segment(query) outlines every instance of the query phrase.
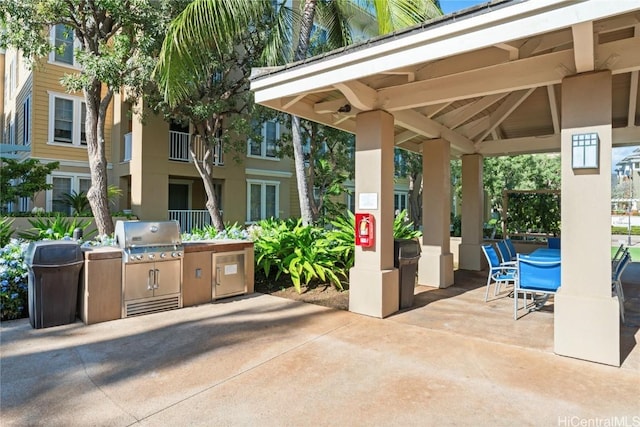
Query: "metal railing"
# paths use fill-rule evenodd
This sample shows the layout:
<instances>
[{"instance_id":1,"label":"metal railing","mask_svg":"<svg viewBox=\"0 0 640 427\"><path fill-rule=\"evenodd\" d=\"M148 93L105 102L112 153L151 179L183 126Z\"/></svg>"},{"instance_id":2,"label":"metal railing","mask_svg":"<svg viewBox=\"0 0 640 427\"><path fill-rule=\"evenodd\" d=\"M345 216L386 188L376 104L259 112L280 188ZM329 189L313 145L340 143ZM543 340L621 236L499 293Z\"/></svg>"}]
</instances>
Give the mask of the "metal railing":
<instances>
[{"instance_id":1,"label":"metal railing","mask_svg":"<svg viewBox=\"0 0 640 427\"><path fill-rule=\"evenodd\" d=\"M189 145L191 136L187 133L174 131L170 131L169 160L188 162L194 161L190 158ZM222 143L218 142L214 148L214 158L213 165L224 165L223 156ZM205 149L204 145L199 139L195 145L195 153L197 161L204 159Z\"/></svg>"},{"instance_id":2,"label":"metal railing","mask_svg":"<svg viewBox=\"0 0 640 427\"><path fill-rule=\"evenodd\" d=\"M124 145L123 162L127 162L131 161L132 151L132 133L128 133L124 135Z\"/></svg>"},{"instance_id":3,"label":"metal railing","mask_svg":"<svg viewBox=\"0 0 640 427\"><path fill-rule=\"evenodd\" d=\"M195 228L201 229L208 225L211 225L211 216L207 210L168 210L168 220L175 220L179 223L181 232L190 233Z\"/></svg>"}]
</instances>

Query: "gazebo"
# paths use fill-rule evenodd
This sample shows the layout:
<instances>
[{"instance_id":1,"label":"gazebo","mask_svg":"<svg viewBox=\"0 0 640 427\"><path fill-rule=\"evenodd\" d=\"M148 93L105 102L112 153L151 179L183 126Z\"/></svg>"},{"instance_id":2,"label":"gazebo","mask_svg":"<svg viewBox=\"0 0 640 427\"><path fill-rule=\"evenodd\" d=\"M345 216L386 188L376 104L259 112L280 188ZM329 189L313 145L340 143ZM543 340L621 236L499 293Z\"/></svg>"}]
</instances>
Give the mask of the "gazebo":
<instances>
[{"instance_id":1,"label":"gazebo","mask_svg":"<svg viewBox=\"0 0 640 427\"><path fill-rule=\"evenodd\" d=\"M398 272L393 266L393 148L398 147L423 153L423 237L418 283L445 288L453 283L453 259L450 249L450 158L462 158L462 239L459 250L459 269L482 269L483 215L482 160L487 156L560 151L562 159L562 286L555 298L554 325L554 351L558 354L620 366L620 333L618 304L611 293L610 235L611 147L640 143L638 80L640 65L640 3L636 0L497 0L408 29L282 67L254 70L251 85L257 103L356 134L356 211L374 215L376 241L373 247L356 249L356 262L350 273L350 311L382 318L398 311Z\"/></svg>"}]
</instances>

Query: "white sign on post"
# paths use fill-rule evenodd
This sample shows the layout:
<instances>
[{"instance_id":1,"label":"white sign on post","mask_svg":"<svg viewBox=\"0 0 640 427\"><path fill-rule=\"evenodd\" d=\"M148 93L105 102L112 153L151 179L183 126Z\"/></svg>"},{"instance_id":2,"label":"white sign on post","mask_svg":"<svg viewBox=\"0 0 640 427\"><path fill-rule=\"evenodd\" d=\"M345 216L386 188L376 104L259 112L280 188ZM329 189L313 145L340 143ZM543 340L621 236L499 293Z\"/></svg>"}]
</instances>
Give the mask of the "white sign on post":
<instances>
[{"instance_id":1,"label":"white sign on post","mask_svg":"<svg viewBox=\"0 0 640 427\"><path fill-rule=\"evenodd\" d=\"M358 208L359 209L378 210L378 193L359 193Z\"/></svg>"}]
</instances>

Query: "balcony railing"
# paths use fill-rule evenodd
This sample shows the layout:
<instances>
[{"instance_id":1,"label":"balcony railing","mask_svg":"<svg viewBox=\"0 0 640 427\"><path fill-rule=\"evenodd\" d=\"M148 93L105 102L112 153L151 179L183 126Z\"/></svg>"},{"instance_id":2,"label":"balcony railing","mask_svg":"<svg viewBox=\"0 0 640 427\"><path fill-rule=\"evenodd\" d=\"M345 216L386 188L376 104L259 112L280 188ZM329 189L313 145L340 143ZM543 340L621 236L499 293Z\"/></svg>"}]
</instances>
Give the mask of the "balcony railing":
<instances>
[{"instance_id":1,"label":"balcony railing","mask_svg":"<svg viewBox=\"0 0 640 427\"><path fill-rule=\"evenodd\" d=\"M190 233L195 228L201 229L208 225L211 225L211 216L207 210L168 210L168 216L170 220L176 220L180 225L181 232Z\"/></svg>"},{"instance_id":2,"label":"balcony railing","mask_svg":"<svg viewBox=\"0 0 640 427\"><path fill-rule=\"evenodd\" d=\"M190 135L187 133L174 131L170 131L169 158L170 160L187 162L192 162L189 150ZM214 149L214 165L223 165L223 154L221 142L218 142ZM195 145L196 160L201 160L204 158L205 150L205 146L201 141L197 141Z\"/></svg>"},{"instance_id":3,"label":"balcony railing","mask_svg":"<svg viewBox=\"0 0 640 427\"><path fill-rule=\"evenodd\" d=\"M123 162L127 162L131 161L132 151L132 133L128 133L124 135L124 147L123 158Z\"/></svg>"},{"instance_id":4,"label":"balcony railing","mask_svg":"<svg viewBox=\"0 0 640 427\"><path fill-rule=\"evenodd\" d=\"M190 134L188 133L174 131L170 131L169 134L170 139L169 150L169 159L177 161L190 161L189 148Z\"/></svg>"}]
</instances>

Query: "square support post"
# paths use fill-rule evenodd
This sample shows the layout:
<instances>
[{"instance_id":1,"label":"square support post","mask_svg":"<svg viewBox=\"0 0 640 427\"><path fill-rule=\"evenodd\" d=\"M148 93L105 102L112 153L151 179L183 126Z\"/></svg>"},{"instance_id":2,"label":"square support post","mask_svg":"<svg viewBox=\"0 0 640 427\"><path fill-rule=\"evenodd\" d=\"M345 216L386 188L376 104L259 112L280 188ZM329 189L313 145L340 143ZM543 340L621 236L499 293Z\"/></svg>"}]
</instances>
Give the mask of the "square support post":
<instances>
[{"instance_id":1,"label":"square support post","mask_svg":"<svg viewBox=\"0 0 640 427\"><path fill-rule=\"evenodd\" d=\"M394 209L393 201L394 187L394 117L385 111L371 111L358 114L356 120L355 199L356 197L356 212L373 214L375 221L374 228L375 244L367 249L356 245L354 266L350 271L349 311L380 318L385 317L399 310L399 282L398 271L394 266L393 254L394 248L393 231Z\"/></svg>"},{"instance_id":2,"label":"square support post","mask_svg":"<svg viewBox=\"0 0 640 427\"><path fill-rule=\"evenodd\" d=\"M611 292L611 228L610 209L611 187L612 113L612 78L610 70L583 74L565 78L562 83L562 120L561 143L562 167L562 248L562 267L561 288L555 297L554 320L554 351L558 354L616 366L620 366L620 338L618 302ZM597 133L599 140L599 167L590 169L572 169L572 138L574 134Z\"/></svg>"},{"instance_id":3,"label":"square support post","mask_svg":"<svg viewBox=\"0 0 640 427\"><path fill-rule=\"evenodd\" d=\"M481 271L485 263L481 247L483 240L484 204L483 177L483 156L479 154L462 155L462 241L459 247L459 269Z\"/></svg>"},{"instance_id":4,"label":"square support post","mask_svg":"<svg viewBox=\"0 0 640 427\"><path fill-rule=\"evenodd\" d=\"M445 288L453 284L453 255L450 251L450 198L451 190L450 167L450 143L444 139L440 139L423 144L422 160L423 164L423 203L422 222L423 226L422 251L418 271L418 283L424 285Z\"/></svg>"}]
</instances>

